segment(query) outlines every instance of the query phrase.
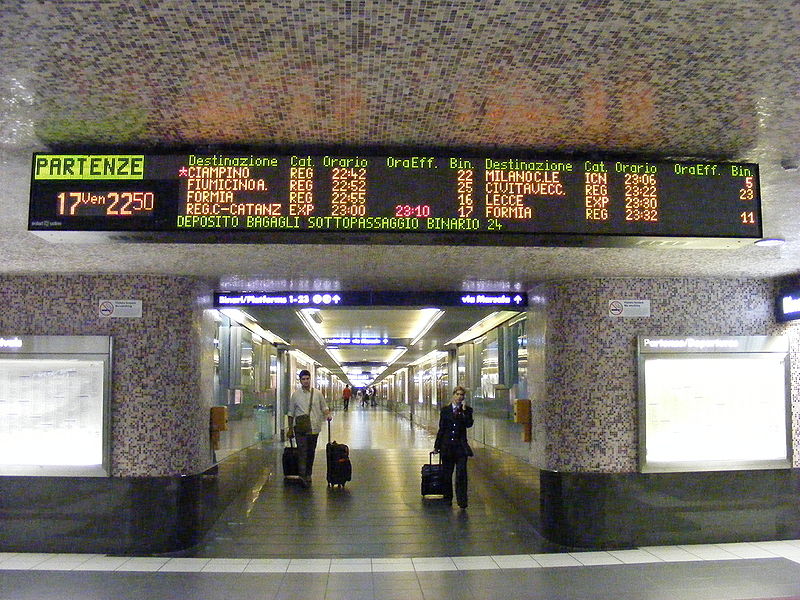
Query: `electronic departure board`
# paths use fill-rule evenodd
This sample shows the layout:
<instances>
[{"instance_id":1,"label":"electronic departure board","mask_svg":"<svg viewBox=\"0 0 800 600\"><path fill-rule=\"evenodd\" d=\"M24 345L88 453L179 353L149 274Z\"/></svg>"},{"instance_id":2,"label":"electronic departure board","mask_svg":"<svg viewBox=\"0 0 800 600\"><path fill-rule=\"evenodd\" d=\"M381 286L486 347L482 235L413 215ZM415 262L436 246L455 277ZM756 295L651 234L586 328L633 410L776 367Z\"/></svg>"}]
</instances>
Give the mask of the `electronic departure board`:
<instances>
[{"instance_id":1,"label":"electronic departure board","mask_svg":"<svg viewBox=\"0 0 800 600\"><path fill-rule=\"evenodd\" d=\"M667 162L646 160L471 157L448 155L381 156L238 154L38 154L33 155L29 230L54 240L113 239L132 241L298 243L396 243L506 245L657 245L725 247L742 245L762 236L758 167L754 164L700 161Z\"/></svg>"}]
</instances>

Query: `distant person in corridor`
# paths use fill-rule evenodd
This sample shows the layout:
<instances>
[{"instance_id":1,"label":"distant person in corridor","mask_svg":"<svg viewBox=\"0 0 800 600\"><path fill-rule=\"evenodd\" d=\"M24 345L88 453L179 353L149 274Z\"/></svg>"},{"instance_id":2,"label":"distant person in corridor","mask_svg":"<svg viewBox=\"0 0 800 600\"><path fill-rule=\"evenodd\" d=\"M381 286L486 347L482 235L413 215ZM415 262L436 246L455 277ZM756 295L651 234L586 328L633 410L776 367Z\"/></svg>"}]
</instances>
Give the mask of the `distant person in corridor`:
<instances>
[{"instance_id":1,"label":"distant person in corridor","mask_svg":"<svg viewBox=\"0 0 800 600\"><path fill-rule=\"evenodd\" d=\"M453 493L452 488L453 473L455 470L455 494L459 508L466 509L468 504L467 483L467 458L474 455L467 441L467 429L473 426L473 412L472 408L464 404L466 390L462 386L458 386L454 389L451 403L441 409L440 414L439 427L434 446L434 451L441 453L442 464L444 465L447 490L445 494L445 500L452 502Z\"/></svg>"},{"instance_id":2,"label":"distant person in corridor","mask_svg":"<svg viewBox=\"0 0 800 600\"><path fill-rule=\"evenodd\" d=\"M310 485L317 442L323 419L332 420L332 414L321 391L314 389L311 385L311 373L305 369L300 371L299 376L301 387L294 391L290 398L287 415L288 419L288 438L295 437L297 441L299 474L304 488ZM303 418L308 415L308 419Z\"/></svg>"},{"instance_id":3,"label":"distant person in corridor","mask_svg":"<svg viewBox=\"0 0 800 600\"><path fill-rule=\"evenodd\" d=\"M352 395L352 391L348 383L342 391L343 409L344 411L348 411L349 403Z\"/></svg>"}]
</instances>

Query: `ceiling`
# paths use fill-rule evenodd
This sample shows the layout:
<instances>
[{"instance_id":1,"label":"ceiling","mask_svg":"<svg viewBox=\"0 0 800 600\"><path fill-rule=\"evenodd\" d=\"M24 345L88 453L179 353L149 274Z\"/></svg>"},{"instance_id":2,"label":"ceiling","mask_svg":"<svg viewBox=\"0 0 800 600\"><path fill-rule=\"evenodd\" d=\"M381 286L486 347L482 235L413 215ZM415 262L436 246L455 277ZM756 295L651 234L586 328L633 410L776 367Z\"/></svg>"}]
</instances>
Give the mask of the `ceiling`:
<instances>
[{"instance_id":1,"label":"ceiling","mask_svg":"<svg viewBox=\"0 0 800 600\"><path fill-rule=\"evenodd\" d=\"M438 308L420 307L305 309L316 314L307 326L296 310L289 309L249 307L243 310L264 329L279 337L327 368L356 385L358 374L367 375L367 382L389 375L399 368L424 358L426 363L430 361L435 351L443 351L456 346L447 344L463 333L466 339L476 340L490 329L502 323L512 322L521 313L488 308ZM309 331L309 327L313 327L317 337L326 344L322 346Z\"/></svg>"},{"instance_id":2,"label":"ceiling","mask_svg":"<svg viewBox=\"0 0 800 600\"><path fill-rule=\"evenodd\" d=\"M708 0L590 0L551 2L463 0L324 1L208 0L79 1L3 0L0 15L0 273L152 273L209 277L223 289L362 290L525 290L540 280L591 277L779 277L800 271L800 170L800 3L786 0L712 2ZM578 248L333 245L136 244L53 244L26 232L31 151L80 147L203 148L238 147L454 148L491 151L618 154L657 158L696 158L758 162L761 173L764 235L786 239L783 247L692 250L668 248Z\"/></svg>"}]
</instances>

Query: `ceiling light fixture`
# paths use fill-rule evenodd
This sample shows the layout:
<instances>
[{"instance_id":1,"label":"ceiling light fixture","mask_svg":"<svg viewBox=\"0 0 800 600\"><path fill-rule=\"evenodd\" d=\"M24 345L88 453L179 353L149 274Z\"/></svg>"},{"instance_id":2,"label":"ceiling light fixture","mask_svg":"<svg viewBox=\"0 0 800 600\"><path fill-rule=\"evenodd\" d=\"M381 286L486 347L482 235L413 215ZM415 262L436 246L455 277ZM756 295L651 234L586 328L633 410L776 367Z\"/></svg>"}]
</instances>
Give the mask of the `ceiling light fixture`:
<instances>
[{"instance_id":1,"label":"ceiling light fixture","mask_svg":"<svg viewBox=\"0 0 800 600\"><path fill-rule=\"evenodd\" d=\"M434 363L440 361L448 356L447 352L436 349L419 358L412 362L408 363L408 366L417 366L426 363Z\"/></svg>"},{"instance_id":2,"label":"ceiling light fixture","mask_svg":"<svg viewBox=\"0 0 800 600\"><path fill-rule=\"evenodd\" d=\"M264 329L249 315L239 309L221 309L218 312L226 316L235 323L249 330L257 335L273 344L282 344L289 345L286 341L279 336L268 330Z\"/></svg>"},{"instance_id":3,"label":"ceiling light fixture","mask_svg":"<svg viewBox=\"0 0 800 600\"><path fill-rule=\"evenodd\" d=\"M785 243L785 239L779 238L764 238L758 240L754 242L754 245L765 247L773 247L782 245Z\"/></svg>"},{"instance_id":4,"label":"ceiling light fixture","mask_svg":"<svg viewBox=\"0 0 800 600\"><path fill-rule=\"evenodd\" d=\"M303 362L313 365L319 365L318 361L312 358L300 350L295 348L289 350L289 353L294 355L299 358Z\"/></svg>"},{"instance_id":5,"label":"ceiling light fixture","mask_svg":"<svg viewBox=\"0 0 800 600\"><path fill-rule=\"evenodd\" d=\"M324 348L325 346L322 335L317 329L317 324L311 315L318 309L302 309L295 312L312 336L319 345Z\"/></svg>"},{"instance_id":6,"label":"ceiling light fixture","mask_svg":"<svg viewBox=\"0 0 800 600\"><path fill-rule=\"evenodd\" d=\"M438 309L423 309L423 311L430 311L430 315L427 321L412 340L410 344L412 346L425 336L431 328L445 313L445 311Z\"/></svg>"},{"instance_id":7,"label":"ceiling light fixture","mask_svg":"<svg viewBox=\"0 0 800 600\"><path fill-rule=\"evenodd\" d=\"M342 358L339 354L338 348L331 348L325 347L324 350L339 367L342 368Z\"/></svg>"},{"instance_id":8,"label":"ceiling light fixture","mask_svg":"<svg viewBox=\"0 0 800 600\"><path fill-rule=\"evenodd\" d=\"M326 352L334 361L337 364L341 367L344 362L344 358L341 354L339 348L335 348L325 347L324 349Z\"/></svg>"},{"instance_id":9,"label":"ceiling light fixture","mask_svg":"<svg viewBox=\"0 0 800 600\"><path fill-rule=\"evenodd\" d=\"M445 346L464 343L470 341L474 341L487 332L512 319L518 317L519 313L514 311L496 311L484 317L464 331L444 344Z\"/></svg>"},{"instance_id":10,"label":"ceiling light fixture","mask_svg":"<svg viewBox=\"0 0 800 600\"><path fill-rule=\"evenodd\" d=\"M406 347L395 347L396 355L391 358L387 361L387 368L390 366L406 353L409 349Z\"/></svg>"}]
</instances>

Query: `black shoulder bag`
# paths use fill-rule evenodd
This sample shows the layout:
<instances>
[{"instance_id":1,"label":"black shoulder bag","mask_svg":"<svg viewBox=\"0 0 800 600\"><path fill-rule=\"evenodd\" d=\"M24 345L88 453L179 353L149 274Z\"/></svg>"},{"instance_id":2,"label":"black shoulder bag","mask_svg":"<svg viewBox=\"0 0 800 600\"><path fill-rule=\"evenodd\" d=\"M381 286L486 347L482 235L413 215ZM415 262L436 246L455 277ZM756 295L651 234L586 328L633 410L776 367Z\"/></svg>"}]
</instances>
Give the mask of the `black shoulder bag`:
<instances>
[{"instance_id":1,"label":"black shoulder bag","mask_svg":"<svg viewBox=\"0 0 800 600\"><path fill-rule=\"evenodd\" d=\"M314 398L314 390L312 387L308 411L308 414L303 414L295 416L293 427L295 434L304 435L308 435L312 433L311 420L310 414Z\"/></svg>"}]
</instances>

